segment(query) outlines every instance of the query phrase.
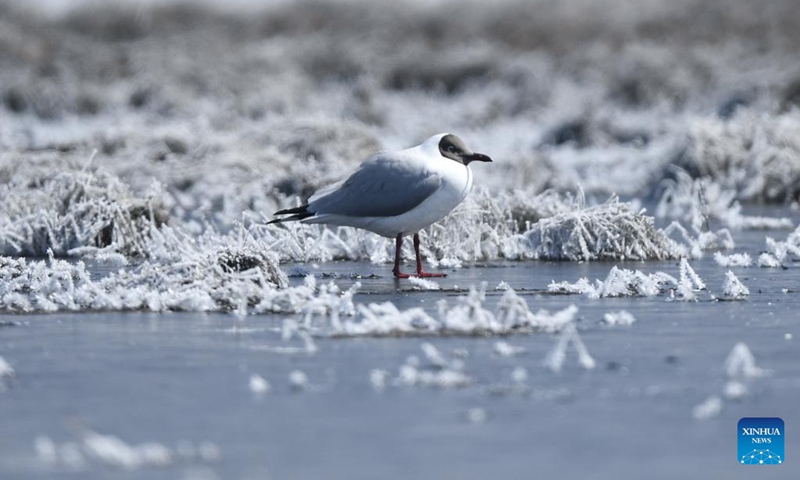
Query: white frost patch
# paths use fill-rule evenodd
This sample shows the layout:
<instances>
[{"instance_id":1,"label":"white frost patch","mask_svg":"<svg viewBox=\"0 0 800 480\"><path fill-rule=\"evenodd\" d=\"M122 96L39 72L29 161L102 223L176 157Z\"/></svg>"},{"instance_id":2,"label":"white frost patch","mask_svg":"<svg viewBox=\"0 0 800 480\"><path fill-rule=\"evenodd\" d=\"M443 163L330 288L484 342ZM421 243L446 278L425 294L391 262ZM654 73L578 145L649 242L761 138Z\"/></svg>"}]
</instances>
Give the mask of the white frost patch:
<instances>
[{"instance_id":1,"label":"white frost patch","mask_svg":"<svg viewBox=\"0 0 800 480\"><path fill-rule=\"evenodd\" d=\"M732 380L726 383L724 387L723 392L724 396L729 400L738 400L743 398L747 396L748 392L747 386L740 382Z\"/></svg>"},{"instance_id":2,"label":"white frost patch","mask_svg":"<svg viewBox=\"0 0 800 480\"><path fill-rule=\"evenodd\" d=\"M511 374L511 378L514 383L518 384L523 384L527 382L528 378L528 373L526 369L522 367L516 367Z\"/></svg>"},{"instance_id":3,"label":"white frost patch","mask_svg":"<svg viewBox=\"0 0 800 480\"><path fill-rule=\"evenodd\" d=\"M466 296L459 298L458 303L450 309L446 300L437 301L438 315L434 317L417 307L402 311L390 302L357 306L358 316L354 319L348 319L337 323L332 321L326 327L332 336L386 336L409 335L471 335L552 332L557 332L573 319L579 309L573 305L561 311L551 314L544 309L534 313L530 311L524 299L518 296L513 289L505 291L494 313L482 307L482 303L485 299L485 290L486 286L485 281L479 290L472 287Z\"/></svg>"},{"instance_id":4,"label":"white frost patch","mask_svg":"<svg viewBox=\"0 0 800 480\"><path fill-rule=\"evenodd\" d=\"M0 382L4 381L3 380L11 378L15 376L15 371L5 359L0 355Z\"/></svg>"},{"instance_id":5,"label":"white frost patch","mask_svg":"<svg viewBox=\"0 0 800 480\"><path fill-rule=\"evenodd\" d=\"M268 381L261 376L257 374L252 374L249 381L249 388L253 393L258 395L270 392L271 386Z\"/></svg>"},{"instance_id":6,"label":"white frost patch","mask_svg":"<svg viewBox=\"0 0 800 480\"><path fill-rule=\"evenodd\" d=\"M756 365L755 358L750 350L745 343L740 342L732 349L725 361L725 369L729 377L734 378L755 378L770 374L769 371L760 368Z\"/></svg>"},{"instance_id":7,"label":"white frost patch","mask_svg":"<svg viewBox=\"0 0 800 480\"><path fill-rule=\"evenodd\" d=\"M546 366L555 372L560 372L566 359L567 351L570 344L574 345L578 358L579 364L585 369L589 370L595 368L596 364L582 341L574 324L571 323L565 327L560 335L556 344L548 354L544 362Z\"/></svg>"},{"instance_id":8,"label":"white frost patch","mask_svg":"<svg viewBox=\"0 0 800 480\"><path fill-rule=\"evenodd\" d=\"M308 316L306 316L306 322L301 326L291 319L284 320L281 331L281 335L283 342L289 342L292 338L297 337L302 341L302 347L272 347L272 351L278 351L284 353L306 352L309 356L317 352L318 348L313 338L309 332L307 325L310 325ZM351 302L352 295L339 297L334 300L332 300L321 295L314 301L308 303L317 308L327 300L331 311L338 313L343 309L339 301Z\"/></svg>"},{"instance_id":9,"label":"white frost patch","mask_svg":"<svg viewBox=\"0 0 800 480\"><path fill-rule=\"evenodd\" d=\"M749 254L746 253L738 254L725 255L719 252L715 252L714 259L717 265L724 267L748 267L752 265L753 261Z\"/></svg>"},{"instance_id":10,"label":"white frost patch","mask_svg":"<svg viewBox=\"0 0 800 480\"><path fill-rule=\"evenodd\" d=\"M739 280L732 271L726 271L726 278L723 287L723 295L728 298L736 300L743 300L750 295L749 289L743 284Z\"/></svg>"},{"instance_id":11,"label":"white frost patch","mask_svg":"<svg viewBox=\"0 0 800 480\"><path fill-rule=\"evenodd\" d=\"M698 420L706 420L718 416L721 412L723 405L722 399L716 396L710 396L703 402L694 407L692 413L694 418Z\"/></svg>"},{"instance_id":12,"label":"white frost patch","mask_svg":"<svg viewBox=\"0 0 800 480\"><path fill-rule=\"evenodd\" d=\"M209 442L204 442L196 447L190 443L182 442L175 449L156 442L149 442L136 445L132 445L113 435L105 435L86 429L82 434L80 442L66 442L60 445L47 436L38 436L34 443L35 452L40 461L49 465L65 467L71 469L81 469L91 462L100 465L126 470L136 470L141 468L164 467L172 465L179 461L217 462L221 457L219 447Z\"/></svg>"},{"instance_id":13,"label":"white frost patch","mask_svg":"<svg viewBox=\"0 0 800 480\"><path fill-rule=\"evenodd\" d=\"M388 371L379 369L374 369L370 371L369 378L373 388L377 391L381 391L385 390L390 374Z\"/></svg>"},{"instance_id":14,"label":"white frost patch","mask_svg":"<svg viewBox=\"0 0 800 480\"><path fill-rule=\"evenodd\" d=\"M409 283L417 290L440 290L440 285L434 281L412 276L408 278Z\"/></svg>"},{"instance_id":15,"label":"white frost patch","mask_svg":"<svg viewBox=\"0 0 800 480\"><path fill-rule=\"evenodd\" d=\"M634 316L625 310L622 310L618 312L609 312L604 315L603 319L603 323L608 325L615 326L619 325L628 326L635 322L636 320Z\"/></svg>"},{"instance_id":16,"label":"white frost patch","mask_svg":"<svg viewBox=\"0 0 800 480\"><path fill-rule=\"evenodd\" d=\"M306 389L309 385L309 381L307 375L303 372L299 370L294 370L289 375L289 380L292 390L297 391L302 391Z\"/></svg>"},{"instance_id":17,"label":"white frost patch","mask_svg":"<svg viewBox=\"0 0 800 480\"><path fill-rule=\"evenodd\" d=\"M474 407L469 409L466 414L467 420L471 423L477 424L480 423L485 423L488 417L486 410L483 408L478 407Z\"/></svg>"},{"instance_id":18,"label":"white frost patch","mask_svg":"<svg viewBox=\"0 0 800 480\"><path fill-rule=\"evenodd\" d=\"M421 347L428 363L423 366L416 356L409 357L403 365L399 368L397 376L394 380L394 384L406 386L421 386L448 389L464 387L472 383L472 379L464 372L464 362L460 359L448 359L435 347L428 343L423 343Z\"/></svg>"},{"instance_id":19,"label":"white frost patch","mask_svg":"<svg viewBox=\"0 0 800 480\"><path fill-rule=\"evenodd\" d=\"M425 342L420 345L420 349L421 348L427 360L433 365L440 368L445 368L450 366L450 361L444 357L444 355L433 345L429 343Z\"/></svg>"},{"instance_id":20,"label":"white frost patch","mask_svg":"<svg viewBox=\"0 0 800 480\"><path fill-rule=\"evenodd\" d=\"M494 344L494 353L500 356L505 357L509 357L517 355L525 352L525 348L512 345L504 341L499 341Z\"/></svg>"},{"instance_id":21,"label":"white frost patch","mask_svg":"<svg viewBox=\"0 0 800 480\"><path fill-rule=\"evenodd\" d=\"M769 253L762 253L758 258L757 263L759 267L766 268L781 268L781 263L776 257Z\"/></svg>"}]
</instances>

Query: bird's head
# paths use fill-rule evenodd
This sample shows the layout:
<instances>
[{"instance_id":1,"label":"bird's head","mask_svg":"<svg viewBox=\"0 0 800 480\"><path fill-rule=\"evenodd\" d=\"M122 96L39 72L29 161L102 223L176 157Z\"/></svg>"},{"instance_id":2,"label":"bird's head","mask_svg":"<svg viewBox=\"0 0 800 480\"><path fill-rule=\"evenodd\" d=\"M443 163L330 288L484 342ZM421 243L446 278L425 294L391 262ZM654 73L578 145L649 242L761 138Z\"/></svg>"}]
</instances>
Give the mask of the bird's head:
<instances>
[{"instance_id":1,"label":"bird's head","mask_svg":"<svg viewBox=\"0 0 800 480\"><path fill-rule=\"evenodd\" d=\"M474 152L468 148L464 142L458 136L451 134L444 134L440 139L438 143L438 149L441 156L448 159L467 165L473 161L488 162L492 162L491 158L484 154Z\"/></svg>"}]
</instances>

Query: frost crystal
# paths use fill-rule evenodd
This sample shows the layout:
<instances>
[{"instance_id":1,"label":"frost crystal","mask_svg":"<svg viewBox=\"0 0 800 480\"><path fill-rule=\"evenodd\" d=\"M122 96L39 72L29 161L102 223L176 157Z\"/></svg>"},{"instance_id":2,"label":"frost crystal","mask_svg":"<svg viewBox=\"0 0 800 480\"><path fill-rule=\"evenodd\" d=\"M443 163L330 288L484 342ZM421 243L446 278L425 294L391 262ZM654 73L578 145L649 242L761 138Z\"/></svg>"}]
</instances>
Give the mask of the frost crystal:
<instances>
[{"instance_id":1,"label":"frost crystal","mask_svg":"<svg viewBox=\"0 0 800 480\"><path fill-rule=\"evenodd\" d=\"M723 295L734 300L743 300L750 295L750 291L746 286L742 284L732 271L726 271L726 279L723 286Z\"/></svg>"},{"instance_id":2,"label":"frost crystal","mask_svg":"<svg viewBox=\"0 0 800 480\"><path fill-rule=\"evenodd\" d=\"M702 279L696 274L694 270L689 264L687 258L682 258L680 262L680 267L679 271L681 283L687 282L693 289L698 290L704 290L706 286Z\"/></svg>"},{"instance_id":3,"label":"frost crystal","mask_svg":"<svg viewBox=\"0 0 800 480\"><path fill-rule=\"evenodd\" d=\"M2 381L6 379L12 378L15 374L14 370L2 356L0 356L0 385L2 385Z\"/></svg>"},{"instance_id":4,"label":"frost crystal","mask_svg":"<svg viewBox=\"0 0 800 480\"><path fill-rule=\"evenodd\" d=\"M726 398L730 400L737 400L747 396L748 392L747 386L740 382L736 381L728 381L725 385L723 393Z\"/></svg>"},{"instance_id":5,"label":"frost crystal","mask_svg":"<svg viewBox=\"0 0 800 480\"><path fill-rule=\"evenodd\" d=\"M289 377L289 381L292 389L296 391L300 391L305 390L308 386L308 379L307 375L303 372L299 370L295 370L290 373Z\"/></svg>"},{"instance_id":6,"label":"frost crystal","mask_svg":"<svg viewBox=\"0 0 800 480\"><path fill-rule=\"evenodd\" d=\"M628 326L635 322L636 320L634 316L625 310L622 310L618 312L610 312L605 314L603 318L604 323L611 326L620 325Z\"/></svg>"},{"instance_id":7,"label":"frost crystal","mask_svg":"<svg viewBox=\"0 0 800 480\"><path fill-rule=\"evenodd\" d=\"M739 342L732 350L725 361L725 368L729 377L734 378L749 378L760 377L768 374L768 371L762 369L757 366L753 355L745 343Z\"/></svg>"},{"instance_id":8,"label":"frost crystal","mask_svg":"<svg viewBox=\"0 0 800 480\"><path fill-rule=\"evenodd\" d=\"M387 381L390 376L389 372L385 370L374 369L371 370L369 375L370 381L373 387L377 391L383 391L386 387Z\"/></svg>"},{"instance_id":9,"label":"frost crystal","mask_svg":"<svg viewBox=\"0 0 800 480\"><path fill-rule=\"evenodd\" d=\"M271 388L270 384L264 378L257 374L252 374L249 381L249 387L252 392L256 394L261 394L269 392Z\"/></svg>"},{"instance_id":10,"label":"frost crystal","mask_svg":"<svg viewBox=\"0 0 800 480\"><path fill-rule=\"evenodd\" d=\"M525 348L521 347L514 346L504 341L497 341L494 346L494 352L498 355L504 357L509 357L517 355L521 353L525 352Z\"/></svg>"},{"instance_id":11,"label":"frost crystal","mask_svg":"<svg viewBox=\"0 0 800 480\"><path fill-rule=\"evenodd\" d=\"M698 420L706 420L718 416L722 410L723 404L722 399L716 396L709 397L703 402L694 407L692 413L694 418Z\"/></svg>"},{"instance_id":12,"label":"frost crystal","mask_svg":"<svg viewBox=\"0 0 800 480\"><path fill-rule=\"evenodd\" d=\"M560 335L556 344L548 354L544 364L554 372L560 372L566 359L567 350L571 343L574 347L578 355L578 361L583 368L589 370L595 368L596 364L583 343L574 324L571 323L565 327Z\"/></svg>"},{"instance_id":13,"label":"frost crystal","mask_svg":"<svg viewBox=\"0 0 800 480\"><path fill-rule=\"evenodd\" d=\"M409 283L413 286L414 289L421 290L440 290L439 284L433 281L422 278L411 276L413 277L408 278Z\"/></svg>"},{"instance_id":14,"label":"frost crystal","mask_svg":"<svg viewBox=\"0 0 800 480\"><path fill-rule=\"evenodd\" d=\"M675 290L677 294L677 299L681 301L693 302L698 301L697 294L694 292L705 289L705 284L701 278L694 271L685 258L682 258L680 263L678 284Z\"/></svg>"},{"instance_id":15,"label":"frost crystal","mask_svg":"<svg viewBox=\"0 0 800 480\"><path fill-rule=\"evenodd\" d=\"M717 265L724 267L748 267L752 265L753 261L749 254L745 253L741 254L737 254L725 255L719 252L715 252L714 259Z\"/></svg>"},{"instance_id":16,"label":"frost crystal","mask_svg":"<svg viewBox=\"0 0 800 480\"><path fill-rule=\"evenodd\" d=\"M526 382L528 378L528 373L526 369L522 367L516 367L512 372L511 377L512 381L518 384L522 384Z\"/></svg>"},{"instance_id":17,"label":"frost crystal","mask_svg":"<svg viewBox=\"0 0 800 480\"><path fill-rule=\"evenodd\" d=\"M771 254L767 253L762 253L758 258L757 263L759 267L766 268L777 268L781 267L781 262Z\"/></svg>"},{"instance_id":18,"label":"frost crystal","mask_svg":"<svg viewBox=\"0 0 800 480\"><path fill-rule=\"evenodd\" d=\"M447 359L431 344L425 343L420 346L430 363L421 367L416 357L410 357L399 369L395 383L400 385L413 386L421 386L450 389L464 387L472 383L472 379L463 372L464 364L460 359Z\"/></svg>"},{"instance_id":19,"label":"frost crystal","mask_svg":"<svg viewBox=\"0 0 800 480\"><path fill-rule=\"evenodd\" d=\"M567 294L583 294L591 298L631 296L654 296L660 293L663 286L669 283L674 284L678 283L674 277L662 272L657 272L653 274L645 274L637 270L633 271L613 266L604 282L597 279L593 285L585 277L574 284L567 282L551 282L548 286L548 291L552 293Z\"/></svg>"}]
</instances>

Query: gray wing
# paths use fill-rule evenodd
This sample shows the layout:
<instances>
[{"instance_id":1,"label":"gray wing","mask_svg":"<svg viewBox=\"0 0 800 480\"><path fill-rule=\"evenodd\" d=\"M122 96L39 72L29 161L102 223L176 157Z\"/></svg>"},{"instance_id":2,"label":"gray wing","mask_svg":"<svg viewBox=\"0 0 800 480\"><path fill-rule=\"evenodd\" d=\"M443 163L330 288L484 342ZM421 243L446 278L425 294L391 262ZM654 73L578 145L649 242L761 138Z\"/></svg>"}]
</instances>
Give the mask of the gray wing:
<instances>
[{"instance_id":1,"label":"gray wing","mask_svg":"<svg viewBox=\"0 0 800 480\"><path fill-rule=\"evenodd\" d=\"M412 160L401 157L393 157L388 154L377 154L366 162L336 189L326 194L313 197L308 209L320 214L335 214L356 217L384 217L400 215L416 207L440 188L442 182L440 176L430 171Z\"/></svg>"}]
</instances>

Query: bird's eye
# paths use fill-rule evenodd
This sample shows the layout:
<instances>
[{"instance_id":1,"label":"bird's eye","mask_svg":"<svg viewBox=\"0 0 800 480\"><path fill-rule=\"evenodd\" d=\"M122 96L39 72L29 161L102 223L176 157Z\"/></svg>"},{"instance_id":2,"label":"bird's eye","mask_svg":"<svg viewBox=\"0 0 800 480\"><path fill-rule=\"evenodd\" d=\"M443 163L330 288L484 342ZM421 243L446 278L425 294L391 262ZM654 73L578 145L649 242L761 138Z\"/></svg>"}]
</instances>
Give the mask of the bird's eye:
<instances>
[{"instance_id":1,"label":"bird's eye","mask_svg":"<svg viewBox=\"0 0 800 480\"><path fill-rule=\"evenodd\" d=\"M455 153L456 151L456 147L452 145L451 145L447 147L447 151L450 153Z\"/></svg>"}]
</instances>

